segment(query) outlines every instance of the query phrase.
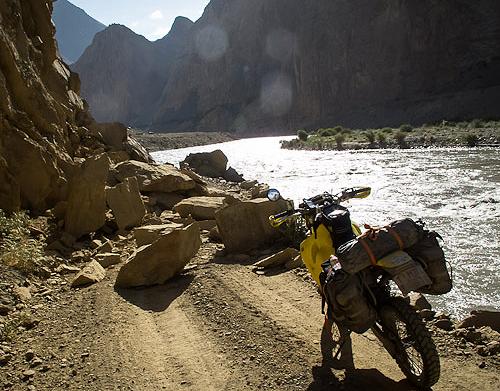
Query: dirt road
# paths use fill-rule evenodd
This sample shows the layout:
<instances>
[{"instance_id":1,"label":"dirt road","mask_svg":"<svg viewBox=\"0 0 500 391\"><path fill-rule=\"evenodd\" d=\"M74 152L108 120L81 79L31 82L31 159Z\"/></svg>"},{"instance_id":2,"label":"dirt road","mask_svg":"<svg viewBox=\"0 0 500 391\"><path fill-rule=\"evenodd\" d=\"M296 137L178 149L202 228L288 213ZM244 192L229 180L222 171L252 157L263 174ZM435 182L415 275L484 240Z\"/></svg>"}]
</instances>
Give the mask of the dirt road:
<instances>
[{"instance_id":1,"label":"dirt road","mask_svg":"<svg viewBox=\"0 0 500 391\"><path fill-rule=\"evenodd\" d=\"M323 390L411 390L398 368L373 335L353 336L354 368L348 371L332 369L322 363L320 336L322 325L319 297L313 286L294 272L265 276L255 275L249 266L207 262L207 253L194 261L195 267L166 285L140 290L115 291L113 285L115 273L111 272L105 281L86 289L66 292L61 300L39 311L41 322L37 328L24 334L24 339L18 343L20 353L31 348L44 364L36 368L32 383L36 390ZM499 374L493 371L479 369L477 361L443 356L441 380L434 390L497 390L500 384ZM11 376L12 389L28 389L27 384ZM17 368L23 365L21 359L17 359Z\"/></svg>"}]
</instances>

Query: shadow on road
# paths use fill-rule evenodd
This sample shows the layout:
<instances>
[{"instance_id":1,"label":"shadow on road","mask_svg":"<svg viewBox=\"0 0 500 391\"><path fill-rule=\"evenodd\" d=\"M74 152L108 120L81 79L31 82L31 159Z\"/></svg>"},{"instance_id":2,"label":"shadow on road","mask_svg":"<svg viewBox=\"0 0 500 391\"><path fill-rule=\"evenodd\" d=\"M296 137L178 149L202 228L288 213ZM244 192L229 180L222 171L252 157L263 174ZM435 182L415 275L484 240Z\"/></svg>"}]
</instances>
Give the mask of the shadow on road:
<instances>
[{"instance_id":1,"label":"shadow on road","mask_svg":"<svg viewBox=\"0 0 500 391\"><path fill-rule=\"evenodd\" d=\"M165 284L152 287L143 288L127 289L116 288L116 292L124 299L142 309L148 311L161 312L168 308L171 303L185 291L194 278L194 275L181 275L172 279Z\"/></svg>"},{"instance_id":2,"label":"shadow on road","mask_svg":"<svg viewBox=\"0 0 500 391\"><path fill-rule=\"evenodd\" d=\"M313 381L307 389L308 391L361 390L409 391L415 389L405 380L397 382L389 378L376 369L355 369L354 364L352 350L352 342L349 335L345 334L346 341L343 345L339 357L334 357L339 345L331 337L332 323L326 320L322 330L321 338L322 365L314 366L312 369ZM344 370L346 374L342 374L341 379L337 377L334 370ZM340 331L341 334L346 331Z\"/></svg>"}]
</instances>

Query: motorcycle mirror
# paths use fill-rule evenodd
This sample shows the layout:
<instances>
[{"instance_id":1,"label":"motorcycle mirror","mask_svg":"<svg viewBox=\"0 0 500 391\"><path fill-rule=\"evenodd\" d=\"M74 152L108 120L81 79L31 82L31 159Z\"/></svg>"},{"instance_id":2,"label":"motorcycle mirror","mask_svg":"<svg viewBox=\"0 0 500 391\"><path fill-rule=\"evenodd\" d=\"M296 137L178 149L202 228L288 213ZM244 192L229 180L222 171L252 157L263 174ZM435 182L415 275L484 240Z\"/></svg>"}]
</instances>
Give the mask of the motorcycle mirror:
<instances>
[{"instance_id":1,"label":"motorcycle mirror","mask_svg":"<svg viewBox=\"0 0 500 391\"><path fill-rule=\"evenodd\" d=\"M358 198L360 199L368 197L371 193L371 188L369 187L360 187L358 188L354 188L354 198Z\"/></svg>"},{"instance_id":2,"label":"motorcycle mirror","mask_svg":"<svg viewBox=\"0 0 500 391\"><path fill-rule=\"evenodd\" d=\"M279 200L281 197L280 192L276 189L269 189L267 193L267 197L269 200L274 202Z\"/></svg>"}]
</instances>

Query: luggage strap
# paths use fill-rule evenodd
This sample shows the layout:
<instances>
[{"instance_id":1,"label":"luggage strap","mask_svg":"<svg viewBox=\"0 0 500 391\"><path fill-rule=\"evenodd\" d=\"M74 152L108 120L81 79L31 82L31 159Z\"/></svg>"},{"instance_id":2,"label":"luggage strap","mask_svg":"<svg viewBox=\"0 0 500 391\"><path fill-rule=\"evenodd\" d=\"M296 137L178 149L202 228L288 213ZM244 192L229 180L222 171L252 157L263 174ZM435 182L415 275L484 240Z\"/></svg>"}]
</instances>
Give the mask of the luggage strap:
<instances>
[{"instance_id":1,"label":"luggage strap","mask_svg":"<svg viewBox=\"0 0 500 391\"><path fill-rule=\"evenodd\" d=\"M402 250L404 249L404 244L399 234L391 227L387 226L386 228L389 233L393 236L397 243L401 251Z\"/></svg>"},{"instance_id":2,"label":"luggage strap","mask_svg":"<svg viewBox=\"0 0 500 391\"><path fill-rule=\"evenodd\" d=\"M366 242L364 238L360 238L359 241L362 245L368 255L373 266L375 266L377 265L377 261L375 256L374 256L373 252L370 247Z\"/></svg>"}]
</instances>

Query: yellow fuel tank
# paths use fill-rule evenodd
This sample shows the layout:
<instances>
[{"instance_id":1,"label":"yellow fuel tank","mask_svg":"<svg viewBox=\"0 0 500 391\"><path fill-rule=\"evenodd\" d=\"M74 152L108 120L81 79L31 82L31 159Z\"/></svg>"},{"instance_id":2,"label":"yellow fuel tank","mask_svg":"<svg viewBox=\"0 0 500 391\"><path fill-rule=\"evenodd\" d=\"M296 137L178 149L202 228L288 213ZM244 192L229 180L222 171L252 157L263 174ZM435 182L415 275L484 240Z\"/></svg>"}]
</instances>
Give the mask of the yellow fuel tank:
<instances>
[{"instance_id":1,"label":"yellow fuel tank","mask_svg":"<svg viewBox=\"0 0 500 391\"><path fill-rule=\"evenodd\" d=\"M323 262L330 258L330 256L335 254L335 252L330 232L325 225L320 224L318 228L306 239L301 243L300 250L302 259L309 272L318 285L320 285L319 276L322 270L321 266ZM352 224L353 231L356 236L361 235L361 230L356 224Z\"/></svg>"}]
</instances>

